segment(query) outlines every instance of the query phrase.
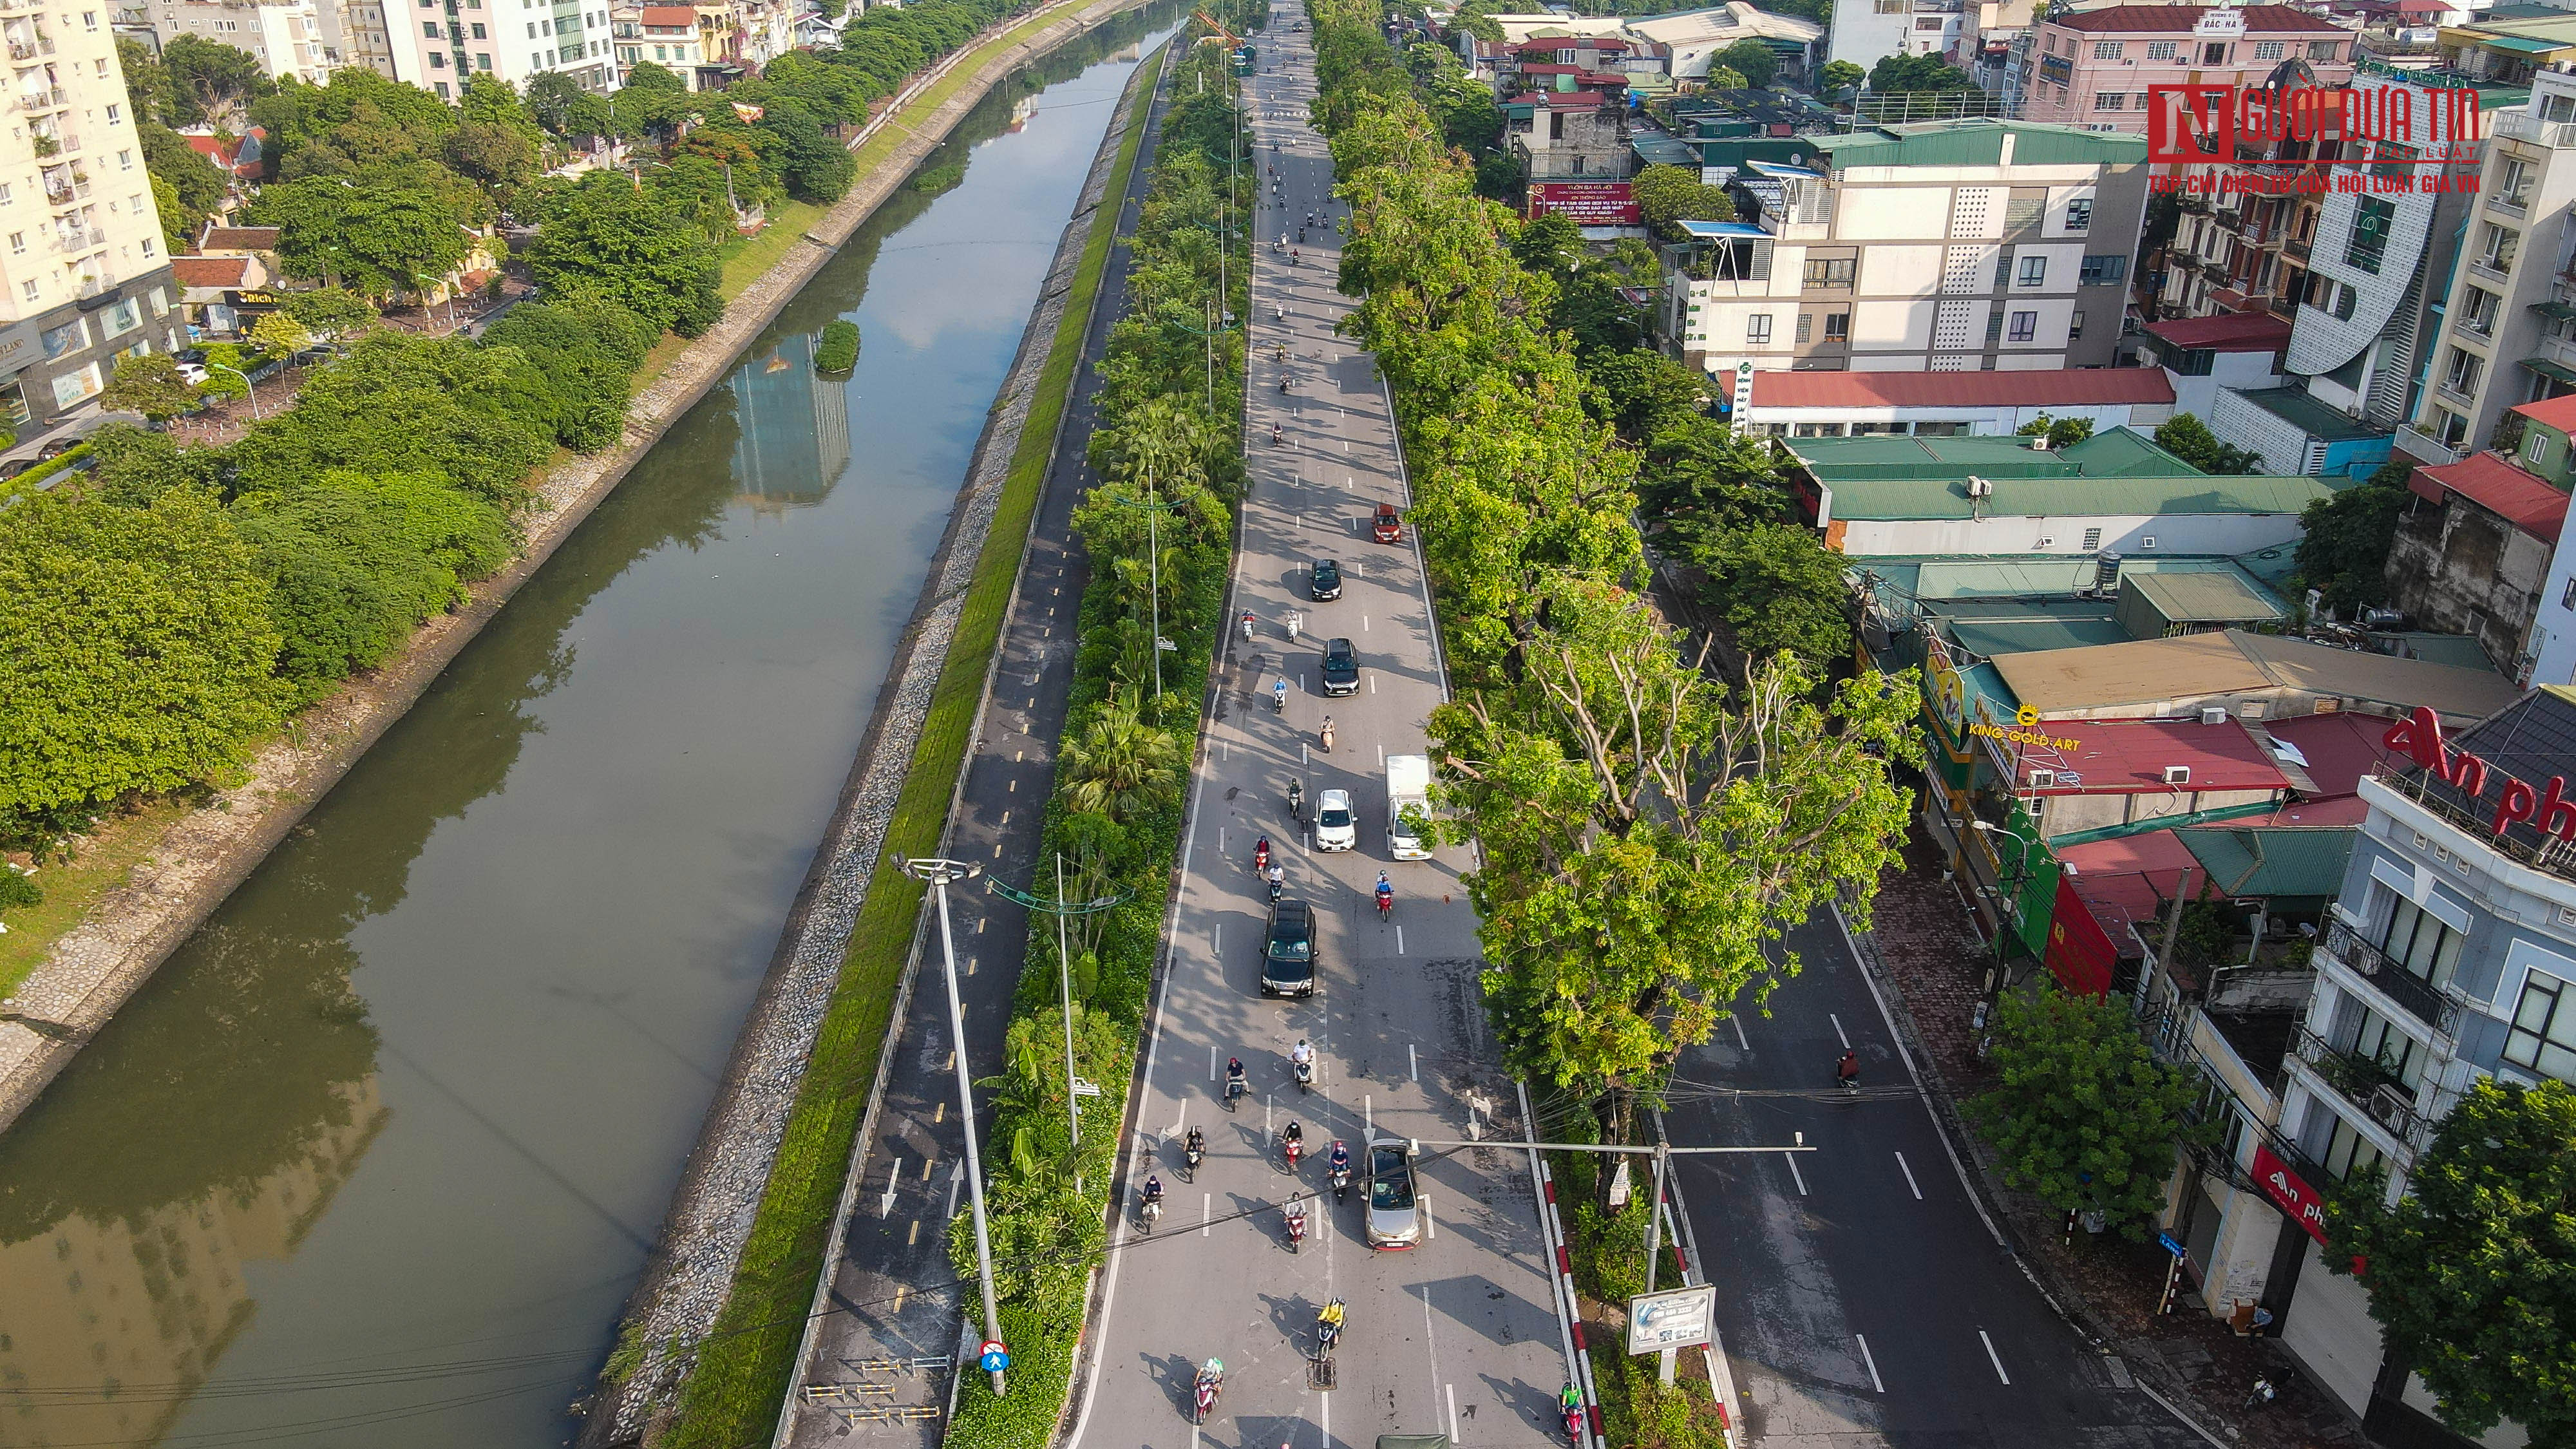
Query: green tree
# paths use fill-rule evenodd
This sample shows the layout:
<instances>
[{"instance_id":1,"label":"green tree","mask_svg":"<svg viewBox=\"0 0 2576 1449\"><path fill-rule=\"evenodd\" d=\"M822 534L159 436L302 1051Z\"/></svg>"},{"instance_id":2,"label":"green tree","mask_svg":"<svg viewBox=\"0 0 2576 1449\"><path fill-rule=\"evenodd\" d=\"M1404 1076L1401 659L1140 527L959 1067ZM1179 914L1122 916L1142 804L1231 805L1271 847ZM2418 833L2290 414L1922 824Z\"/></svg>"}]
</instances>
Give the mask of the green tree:
<instances>
[{"instance_id":1,"label":"green tree","mask_svg":"<svg viewBox=\"0 0 2576 1449\"><path fill-rule=\"evenodd\" d=\"M1796 524L1772 522L1727 525L1706 529L1687 524L1677 528L1683 555L1705 572L1701 601L1728 621L1739 647L1751 656L1764 657L1780 651L1795 653L1810 672L1822 676L1852 655L1850 588L1844 577L1841 556L1823 548L1810 529Z\"/></svg>"},{"instance_id":2,"label":"green tree","mask_svg":"<svg viewBox=\"0 0 2576 1449\"><path fill-rule=\"evenodd\" d=\"M365 298L341 288L321 287L288 293L285 302L285 312L311 333L325 340L336 340L364 330L377 321L377 311Z\"/></svg>"},{"instance_id":3,"label":"green tree","mask_svg":"<svg viewBox=\"0 0 2576 1449\"><path fill-rule=\"evenodd\" d=\"M209 447L180 448L166 433L136 428L122 422L109 422L92 435L90 442L92 466L82 484L83 495L121 508L147 508L163 494L174 489L195 489L216 495L223 487L224 461L221 450Z\"/></svg>"},{"instance_id":4,"label":"green tree","mask_svg":"<svg viewBox=\"0 0 2576 1449\"><path fill-rule=\"evenodd\" d=\"M1695 168L1659 164L1645 167L1631 182L1633 199L1639 204L1644 221L1659 232L1678 236L1672 224L1681 220L1734 221L1738 214L1723 188L1702 183Z\"/></svg>"},{"instance_id":5,"label":"green tree","mask_svg":"<svg viewBox=\"0 0 2576 1449\"><path fill-rule=\"evenodd\" d=\"M251 328L251 339L263 349L280 357L289 357L313 345L316 340L313 334L288 311L280 310L261 317Z\"/></svg>"},{"instance_id":6,"label":"green tree","mask_svg":"<svg viewBox=\"0 0 2576 1449\"><path fill-rule=\"evenodd\" d=\"M1838 91L1858 86L1868 77L1868 71L1852 61L1828 61L1822 68L1819 77L1822 89L1826 91Z\"/></svg>"},{"instance_id":7,"label":"green tree","mask_svg":"<svg viewBox=\"0 0 2576 1449\"><path fill-rule=\"evenodd\" d=\"M174 250L193 247L207 218L224 200L228 189L224 173L194 149L176 131L156 122L138 121L138 138L148 173L155 184L156 205L160 207L165 236L170 239ZM166 185L170 194L165 200L160 193Z\"/></svg>"},{"instance_id":8,"label":"green tree","mask_svg":"<svg viewBox=\"0 0 2576 1449\"><path fill-rule=\"evenodd\" d=\"M152 50L136 40L119 34L115 42L120 68L125 80L129 104L138 126L160 119L167 108L168 76Z\"/></svg>"},{"instance_id":9,"label":"green tree","mask_svg":"<svg viewBox=\"0 0 2576 1449\"><path fill-rule=\"evenodd\" d=\"M1142 722L1132 711L1113 708L1100 711L1079 739L1063 743L1060 764L1060 784L1068 809L1105 816L1123 825L1150 811L1168 808L1179 801L1179 773L1183 763L1180 748L1171 735Z\"/></svg>"},{"instance_id":10,"label":"green tree","mask_svg":"<svg viewBox=\"0 0 2576 1449\"><path fill-rule=\"evenodd\" d=\"M165 98L179 108L179 114L170 118L176 124L211 122L235 133L243 129L247 104L276 90L256 57L238 47L212 42L184 32L172 36L163 46L159 64L166 79Z\"/></svg>"},{"instance_id":11,"label":"green tree","mask_svg":"<svg viewBox=\"0 0 2576 1449\"><path fill-rule=\"evenodd\" d=\"M2263 465L2259 454L2220 441L2196 415L2186 412L2178 415L2157 427L2154 437L2157 444L2205 473L2238 475L2252 473Z\"/></svg>"},{"instance_id":12,"label":"green tree","mask_svg":"<svg viewBox=\"0 0 2576 1449\"><path fill-rule=\"evenodd\" d=\"M700 335L722 315L723 302L717 291L720 267L704 235L647 196L637 194L625 178L593 173L564 198L561 213L548 223L528 249L527 262L539 285L550 294L595 297L618 304L662 327L690 337Z\"/></svg>"},{"instance_id":13,"label":"green tree","mask_svg":"<svg viewBox=\"0 0 2576 1449\"><path fill-rule=\"evenodd\" d=\"M482 185L501 202L538 175L543 166L533 131L495 122L468 120L447 135L442 158L456 171Z\"/></svg>"},{"instance_id":14,"label":"green tree","mask_svg":"<svg viewBox=\"0 0 2576 1449\"><path fill-rule=\"evenodd\" d=\"M164 353L144 353L121 357L101 395L101 406L108 411L137 413L156 425L189 410L196 404L196 390L180 376L175 359Z\"/></svg>"},{"instance_id":15,"label":"green tree","mask_svg":"<svg viewBox=\"0 0 2576 1449\"><path fill-rule=\"evenodd\" d=\"M2091 419L2075 418L2057 419L2043 411L2031 422L2017 429L2017 436L2044 437L2051 448L2062 448L2089 438L2094 434L2094 423Z\"/></svg>"},{"instance_id":16,"label":"green tree","mask_svg":"<svg viewBox=\"0 0 2576 1449\"><path fill-rule=\"evenodd\" d=\"M1757 38L1747 37L1727 46L1710 57L1712 71L1719 66L1735 71L1742 77L1746 86L1754 90L1768 89L1778 70L1778 56L1767 44Z\"/></svg>"},{"instance_id":17,"label":"green tree","mask_svg":"<svg viewBox=\"0 0 2576 1449\"><path fill-rule=\"evenodd\" d=\"M757 127L771 142L771 160L788 194L798 200L827 205L838 201L848 190L855 176L855 161L847 148L824 132L822 121L810 110L791 98L772 102Z\"/></svg>"},{"instance_id":18,"label":"green tree","mask_svg":"<svg viewBox=\"0 0 2576 1449\"><path fill-rule=\"evenodd\" d=\"M1733 68L1713 63L1705 75L1705 84L1711 91L1739 91L1751 89L1747 77Z\"/></svg>"},{"instance_id":19,"label":"green tree","mask_svg":"<svg viewBox=\"0 0 2576 1449\"><path fill-rule=\"evenodd\" d=\"M2348 616L2387 599L2386 572L2399 522L2413 496L2403 485L2405 465L2393 464L2380 469L2365 483L2309 503L2301 515L2303 534L2295 553L2298 574L2307 586L2319 589L2326 605Z\"/></svg>"},{"instance_id":20,"label":"green tree","mask_svg":"<svg viewBox=\"0 0 2576 1449\"><path fill-rule=\"evenodd\" d=\"M1976 89L1975 83L1962 72L1931 55L1898 55L1883 56L1868 72L1869 89L1875 92L1946 92Z\"/></svg>"},{"instance_id":21,"label":"green tree","mask_svg":"<svg viewBox=\"0 0 2576 1449\"><path fill-rule=\"evenodd\" d=\"M1638 349L1595 357L1586 368L1587 375L1604 391L1608 404L1608 417L1623 438L1640 442L1705 415L1711 402L1705 374L1652 350Z\"/></svg>"},{"instance_id":22,"label":"green tree","mask_svg":"<svg viewBox=\"0 0 2576 1449\"><path fill-rule=\"evenodd\" d=\"M2510 1418L2542 1449L2576 1443L2576 1091L2553 1079L2530 1087L2481 1079L2447 1117L2406 1183L2407 1192L2392 1209L2384 1203L2376 1174L2356 1182L2329 1206L2327 1265L2348 1274L2360 1263L2372 1314L2386 1331L2391 1354L2420 1373L2438 1401L2442 1422L2472 1439Z\"/></svg>"},{"instance_id":23,"label":"green tree","mask_svg":"<svg viewBox=\"0 0 2576 1449\"><path fill-rule=\"evenodd\" d=\"M251 742L278 722L282 697L270 671L280 640L268 614L268 590L247 547L209 496L190 490L173 490L143 510L117 507L54 490L35 494L0 512L0 671L0 839L25 840L61 834L120 796L177 790L237 767Z\"/></svg>"},{"instance_id":24,"label":"green tree","mask_svg":"<svg viewBox=\"0 0 2576 1449\"><path fill-rule=\"evenodd\" d=\"M1767 441L1738 434L1730 425L1713 418L1699 417L1660 429L1648 441L1639 475L1639 501L1648 517L1674 516L1695 520L1706 529L1785 519L1791 499Z\"/></svg>"},{"instance_id":25,"label":"green tree","mask_svg":"<svg viewBox=\"0 0 2576 1449\"><path fill-rule=\"evenodd\" d=\"M1541 619L1520 651L1522 686L1472 689L1434 710L1429 724L1454 833L1478 841L1482 864L1469 876L1500 1034L1514 1063L1595 1104L1613 1140L1625 1140L1637 1096L1679 1052L1708 1039L1720 1018L1760 999L1801 965L1783 934L1832 898L1856 895L1860 918L1904 831L1908 805L1878 757L1903 750L1917 705L1911 677L1850 679L1820 703L1812 676L1787 655L1758 666L1742 689L1727 691L1686 660L1641 598L1610 586L1559 579L1548 584Z\"/></svg>"},{"instance_id":26,"label":"green tree","mask_svg":"<svg viewBox=\"0 0 2576 1449\"><path fill-rule=\"evenodd\" d=\"M424 187L398 185L358 186L333 177L317 176L266 186L248 209L255 220L279 226L278 260L289 275L341 285L375 299L422 293L461 264L474 242L453 202Z\"/></svg>"},{"instance_id":27,"label":"green tree","mask_svg":"<svg viewBox=\"0 0 2576 1449\"><path fill-rule=\"evenodd\" d=\"M2156 1061L2124 1003L2069 995L2045 985L2005 994L1998 1003L1990 1061L1997 1075L1997 1086L1966 1103L1968 1116L1997 1148L2004 1179L2059 1211L2100 1212L2127 1236L2144 1238L2162 1204L2164 1185L2173 1172L2177 1140L2206 1138L2206 1126L2185 1120L2201 1090L2196 1075Z\"/></svg>"}]
</instances>

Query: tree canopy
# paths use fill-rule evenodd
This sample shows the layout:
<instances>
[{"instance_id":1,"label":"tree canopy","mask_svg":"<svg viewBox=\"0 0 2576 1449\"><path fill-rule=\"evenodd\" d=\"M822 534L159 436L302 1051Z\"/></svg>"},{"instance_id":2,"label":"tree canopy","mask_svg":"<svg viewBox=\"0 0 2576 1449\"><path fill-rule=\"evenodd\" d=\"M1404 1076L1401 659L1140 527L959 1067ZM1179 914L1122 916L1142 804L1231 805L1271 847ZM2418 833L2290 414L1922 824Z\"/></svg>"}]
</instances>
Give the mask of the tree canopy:
<instances>
[{"instance_id":1,"label":"tree canopy","mask_svg":"<svg viewBox=\"0 0 2576 1449\"><path fill-rule=\"evenodd\" d=\"M1977 89L1975 83L1963 72L1931 55L1897 55L1882 56L1868 71L1868 88L1875 92L1945 92Z\"/></svg>"},{"instance_id":2,"label":"tree canopy","mask_svg":"<svg viewBox=\"0 0 2576 1449\"><path fill-rule=\"evenodd\" d=\"M2403 484L2403 465L2383 467L2366 483L2308 503L2301 516L2303 535L2295 552L2298 574L2306 586L2319 589L2327 606L2349 616L2389 598L2385 575L2399 522L2412 497Z\"/></svg>"},{"instance_id":3,"label":"tree canopy","mask_svg":"<svg viewBox=\"0 0 2576 1449\"><path fill-rule=\"evenodd\" d=\"M1769 87L1778 70L1778 55L1764 42L1751 36L1737 41L1714 53L1710 58L1712 72L1721 66L1740 75L1745 86L1758 90Z\"/></svg>"},{"instance_id":4,"label":"tree canopy","mask_svg":"<svg viewBox=\"0 0 2576 1449\"><path fill-rule=\"evenodd\" d=\"M700 335L721 316L720 266L705 236L618 176L592 173L562 199L561 207L528 249L527 262L534 277L549 294L592 298L622 306L656 325L688 337Z\"/></svg>"},{"instance_id":5,"label":"tree canopy","mask_svg":"<svg viewBox=\"0 0 2576 1449\"><path fill-rule=\"evenodd\" d=\"M1997 1085L1965 1104L1967 1112L1998 1150L2003 1178L2060 1211L2102 1212L2113 1226L2131 1237L2144 1237L2162 1205L2164 1184L2172 1175L2176 1140L2208 1137L2186 1117L2202 1090L2197 1075L2155 1060L2125 1003L2069 995L2043 983L1999 998L1990 1057Z\"/></svg>"}]
</instances>

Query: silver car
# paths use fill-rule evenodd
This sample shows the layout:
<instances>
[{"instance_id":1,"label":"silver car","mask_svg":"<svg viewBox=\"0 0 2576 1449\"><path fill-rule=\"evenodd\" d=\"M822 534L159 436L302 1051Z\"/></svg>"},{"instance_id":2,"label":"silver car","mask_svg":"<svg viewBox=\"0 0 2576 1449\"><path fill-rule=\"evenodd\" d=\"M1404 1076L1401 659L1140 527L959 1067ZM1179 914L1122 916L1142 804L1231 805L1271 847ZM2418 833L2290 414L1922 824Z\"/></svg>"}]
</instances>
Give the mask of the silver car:
<instances>
[{"instance_id":1,"label":"silver car","mask_svg":"<svg viewBox=\"0 0 2576 1449\"><path fill-rule=\"evenodd\" d=\"M1325 789L1318 796L1314 847L1320 852L1342 852L1356 848L1356 824L1352 798L1346 789Z\"/></svg>"},{"instance_id":2,"label":"silver car","mask_svg":"<svg viewBox=\"0 0 2576 1449\"><path fill-rule=\"evenodd\" d=\"M1406 1139L1378 1138L1370 1143L1366 1237L1369 1247L1379 1250L1409 1250L1420 1244L1421 1228L1410 1147Z\"/></svg>"}]
</instances>

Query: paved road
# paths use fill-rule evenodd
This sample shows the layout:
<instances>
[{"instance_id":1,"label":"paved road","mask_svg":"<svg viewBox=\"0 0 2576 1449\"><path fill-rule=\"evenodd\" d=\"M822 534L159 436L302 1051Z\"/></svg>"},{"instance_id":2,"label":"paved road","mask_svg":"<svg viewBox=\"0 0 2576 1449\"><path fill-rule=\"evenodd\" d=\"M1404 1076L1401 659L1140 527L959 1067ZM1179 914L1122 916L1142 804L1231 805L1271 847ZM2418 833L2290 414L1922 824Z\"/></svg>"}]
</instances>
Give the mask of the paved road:
<instances>
[{"instance_id":1,"label":"paved road","mask_svg":"<svg viewBox=\"0 0 2576 1449\"><path fill-rule=\"evenodd\" d=\"M2124 1367L2087 1344L2026 1278L1965 1188L1846 936L1829 916L1791 934L1806 969L1772 997L1773 1016L1745 1018L1684 1058L1665 1123L1676 1145L1780 1144L1803 1132L1811 1154L1676 1157L1678 1184L1704 1266L1719 1289L1719 1323L1751 1440L1770 1449L1867 1449L1871 1446L2028 1446L2032 1449L2198 1449L2205 1441L2130 1383ZM1833 1064L1847 1045L1861 1054L1864 1089L1848 1096L1832 1082Z\"/></svg>"},{"instance_id":2,"label":"paved road","mask_svg":"<svg viewBox=\"0 0 2576 1449\"><path fill-rule=\"evenodd\" d=\"M1363 1186L1338 1205L1324 1189L1323 1150L1340 1137L1359 1155L1368 1132L1465 1139L1474 1098L1502 1109L1501 1134L1519 1133L1514 1095L1483 1022L1471 914L1457 880L1464 856L1396 863L1386 857L1383 756L1424 750L1423 721L1444 690L1417 552L1366 540L1366 518L1380 498L1405 503L1391 422L1371 362L1330 332L1349 304L1335 292L1330 227L1310 230L1297 267L1265 244L1312 210L1329 214L1330 160L1304 120L1313 88L1309 36L1288 30L1300 12L1281 5L1258 40L1264 71L1250 82L1259 166L1283 173L1275 199L1267 176L1252 295L1254 357L1246 430L1252 477L1231 610L1257 616L1253 640L1231 631L1192 795L1184 869L1168 932L1172 956L1153 1030L1128 1182L1158 1171L1169 1190L1161 1231L1144 1237L1122 1213L1074 1445L1113 1449L1136 1445L1367 1446L1382 1432L1448 1433L1461 1445L1543 1445L1556 1435L1552 1398L1567 1374L1524 1153L1483 1148L1431 1155L1421 1174L1427 1237L1413 1252L1371 1252L1362 1236ZM1267 902L1249 867L1255 839L1267 834L1285 860L1290 895L1313 902L1321 921L1321 996L1287 1004L1256 995ZM1311 851L1283 807L1288 780L1352 791L1361 821L1356 853ZM1318 1391L1307 1356L1316 1309L1336 1295L1350 1306L1334 1391ZM1318 634L1354 639L1365 671L1358 694L1322 698ZM1230 1368L1224 1400L1204 1430L1190 1425L1191 1366L1213 1354ZM1324 1196L1303 1252L1290 1253L1280 1207L1298 1189ZM1348 580L1339 602L1311 602L1306 569L1316 555L1340 559ZM1248 1064L1252 1095L1230 1116L1221 1105L1222 1062L1234 1055ZM1299 1094L1287 1052L1303 1036L1321 1049L1315 1093ZM1180 1138L1190 1124L1207 1128L1211 1153L1194 1182L1182 1178ZM1314 1153L1291 1177L1275 1142L1293 1117ZM1392 922L1380 923L1370 893L1385 868L1398 899ZM1337 725L1334 753L1321 754L1316 732L1327 714ZM1274 712L1268 690L1281 677L1291 686L1285 715ZM1281 344L1297 391L1279 392Z\"/></svg>"},{"instance_id":3,"label":"paved road","mask_svg":"<svg viewBox=\"0 0 2576 1449\"><path fill-rule=\"evenodd\" d=\"M842 1257L835 1266L832 1306L800 1382L846 1382L864 1377L849 1366L871 1360L951 1362L957 1352L961 1301L947 1253L948 1223L961 1206L963 1160L945 997L934 935L908 1005ZM1085 483L1085 442L1096 419L1097 363L1124 304L1132 235L1164 112L1159 94L1148 117L1149 131L1119 212L1118 229L1069 403L1068 422L1036 517L1016 603L1001 632L1001 659L968 771L950 848L1015 885L1028 886L1039 867L1036 846L1076 658L1072 623L1089 569L1070 515ZM960 955L960 994L971 1061L998 1063L1027 935L1025 911L970 885L951 889L951 912ZM945 1409L950 1388L944 1372L876 1376L897 1390L881 1404ZM942 1425L934 1419L865 1429L875 1449L936 1446ZM798 1406L795 1444L830 1444L847 1431L834 1413Z\"/></svg>"}]
</instances>

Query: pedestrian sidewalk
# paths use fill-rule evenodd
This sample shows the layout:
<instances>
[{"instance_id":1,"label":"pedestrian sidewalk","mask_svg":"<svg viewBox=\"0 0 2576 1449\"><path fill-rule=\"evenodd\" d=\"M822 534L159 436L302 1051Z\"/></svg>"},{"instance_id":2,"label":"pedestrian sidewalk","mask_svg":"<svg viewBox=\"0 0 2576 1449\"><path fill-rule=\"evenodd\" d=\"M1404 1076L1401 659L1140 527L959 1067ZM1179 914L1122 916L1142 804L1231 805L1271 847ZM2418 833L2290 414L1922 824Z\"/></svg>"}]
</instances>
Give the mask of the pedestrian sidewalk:
<instances>
[{"instance_id":1,"label":"pedestrian sidewalk","mask_svg":"<svg viewBox=\"0 0 2576 1449\"><path fill-rule=\"evenodd\" d=\"M1964 1125L1958 1105L1992 1085L1994 1073L1976 1057L1974 1015L1992 956L1960 884L1945 878L1943 854L1917 825L1904 843L1904 868L1881 879L1873 930L1859 939L1867 967L1897 994L1887 1002L1914 1048L1944 1125L1978 1171L1979 1186L2023 1260L2058 1306L2141 1381L2222 1442L2254 1449L2302 1449L2369 1442L2342 1408L2313 1387L2272 1340L2238 1338L2191 1299L2164 1316L2155 1312L2169 1259L2160 1247L2111 1234L2065 1236L2061 1216L2028 1194L2004 1187L1993 1169L1991 1152ZM2259 1376L2280 1389L2278 1401L2260 1410L2246 1407L2247 1391Z\"/></svg>"}]
</instances>

